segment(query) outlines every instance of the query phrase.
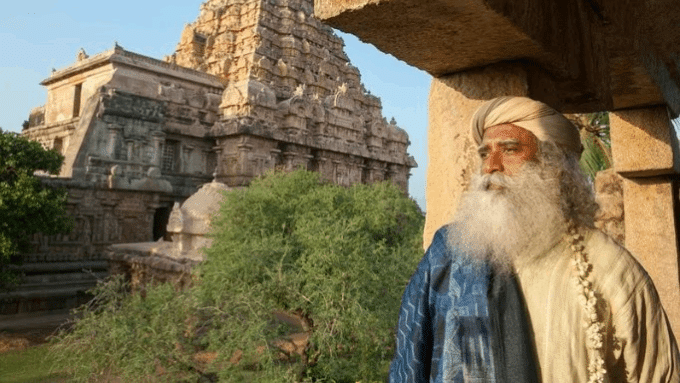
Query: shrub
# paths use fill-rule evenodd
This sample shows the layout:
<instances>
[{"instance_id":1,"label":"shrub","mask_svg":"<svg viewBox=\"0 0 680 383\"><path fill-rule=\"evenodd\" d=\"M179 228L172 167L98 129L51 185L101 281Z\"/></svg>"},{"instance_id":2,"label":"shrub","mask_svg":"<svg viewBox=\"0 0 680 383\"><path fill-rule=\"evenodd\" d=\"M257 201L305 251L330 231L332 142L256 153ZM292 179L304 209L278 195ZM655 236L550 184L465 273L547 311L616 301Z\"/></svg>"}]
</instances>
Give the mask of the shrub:
<instances>
[{"instance_id":1,"label":"shrub","mask_svg":"<svg viewBox=\"0 0 680 383\"><path fill-rule=\"evenodd\" d=\"M213 221L213 246L206 250L206 260L197 269L198 282L186 292L170 293L170 288L161 286L149 290L145 299L138 296L87 313L93 318L77 325L74 333L61 344L73 346L86 334L92 335L91 342L101 343L107 336L121 337L107 342L124 346L126 351L110 351L110 356L100 357L98 370L108 369L123 373L124 369L136 369L126 376L152 373L152 366L159 363L167 371L180 365L187 378L198 373L225 381L287 382L294 381L365 382L385 379L393 351L394 333L402 291L422 254L423 216L415 204L390 183L341 187L323 182L317 173L297 171L290 173L274 173L256 180L246 189L227 193L218 217ZM305 318L311 334L309 345L301 358L282 354L275 341L296 330L274 320L273 312L284 311ZM197 366L188 355L172 354L177 343L185 354L201 350L218 356L209 366ZM140 335L150 331L163 335L152 341ZM110 325L109 334L94 335L96 326L101 326L100 334ZM133 356L141 362L127 363ZM108 316L107 320L95 320L99 316ZM158 360L160 355L170 355L164 360Z\"/></svg>"},{"instance_id":2,"label":"shrub","mask_svg":"<svg viewBox=\"0 0 680 383\"><path fill-rule=\"evenodd\" d=\"M20 254L27 251L29 247L29 240L33 234L41 232L46 235L71 232L72 224L65 208L67 197L65 190L57 190L44 186L34 175L35 170L55 174L59 172L64 157L55 151L45 149L38 143L12 132L4 132L0 128L0 288L8 288L16 282L16 275L9 269L8 264L21 262Z\"/></svg>"}]
</instances>

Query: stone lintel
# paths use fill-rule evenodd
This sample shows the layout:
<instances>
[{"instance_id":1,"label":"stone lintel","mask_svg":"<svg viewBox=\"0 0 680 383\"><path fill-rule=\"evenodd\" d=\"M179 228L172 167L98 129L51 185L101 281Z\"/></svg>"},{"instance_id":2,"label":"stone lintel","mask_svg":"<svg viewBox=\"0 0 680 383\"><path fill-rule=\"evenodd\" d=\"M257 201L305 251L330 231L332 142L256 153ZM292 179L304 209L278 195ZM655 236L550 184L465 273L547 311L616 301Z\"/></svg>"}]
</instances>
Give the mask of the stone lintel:
<instances>
[{"instance_id":1,"label":"stone lintel","mask_svg":"<svg viewBox=\"0 0 680 383\"><path fill-rule=\"evenodd\" d=\"M637 3L608 0L573 2L562 2L535 0L451 0L429 1L405 0L315 0L315 15L326 23L354 35L377 48L429 73L436 77L500 62L520 60L540 69L536 76L529 71L530 81L543 83L546 93L553 92L560 100L549 104L563 112L579 113L647 106L665 103L673 112L673 116L680 114L680 56L677 48L680 44L680 11L675 0L662 0Z\"/></svg>"},{"instance_id":2,"label":"stone lintel","mask_svg":"<svg viewBox=\"0 0 680 383\"><path fill-rule=\"evenodd\" d=\"M547 82L548 91L556 90L561 100L550 104L561 110L569 112L584 110L565 109L560 106L582 105L590 111L610 110L609 79L608 66L600 27L591 9L580 2L547 2L538 0L446 0L431 2L408 0L315 0L315 14L326 23L352 34L386 52L437 77L505 61L526 61L528 69L537 68L538 72L548 74L540 81Z\"/></svg>"},{"instance_id":3,"label":"stone lintel","mask_svg":"<svg viewBox=\"0 0 680 383\"><path fill-rule=\"evenodd\" d=\"M625 219L625 235L626 247L638 260L652 278L675 334L680 333L680 276L677 233L675 218L675 213L678 205L677 182L668 177L629 178L623 180Z\"/></svg>"},{"instance_id":4,"label":"stone lintel","mask_svg":"<svg viewBox=\"0 0 680 383\"><path fill-rule=\"evenodd\" d=\"M616 171L627 177L634 177L653 176L665 174L674 174L680 172L680 159L678 155L678 145L677 134L670 120L666 106L655 106L653 107L624 110L610 113L611 139L613 160Z\"/></svg>"}]
</instances>

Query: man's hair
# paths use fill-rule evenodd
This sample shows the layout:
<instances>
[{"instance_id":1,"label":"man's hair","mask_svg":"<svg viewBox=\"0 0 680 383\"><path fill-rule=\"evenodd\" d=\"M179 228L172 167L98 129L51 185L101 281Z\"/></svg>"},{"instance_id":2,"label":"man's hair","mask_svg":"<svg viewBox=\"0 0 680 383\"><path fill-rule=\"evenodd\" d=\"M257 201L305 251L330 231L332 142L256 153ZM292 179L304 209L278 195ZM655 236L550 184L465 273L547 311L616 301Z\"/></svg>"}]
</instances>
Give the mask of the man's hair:
<instances>
[{"instance_id":1,"label":"man's hair","mask_svg":"<svg viewBox=\"0 0 680 383\"><path fill-rule=\"evenodd\" d=\"M577 225L591 228L594 227L594 218L599 207L595 200L593 191L593 187L580 170L578 157L573 153L566 151L547 141L539 142L539 150L538 157L544 168L552 168L555 173L559 178L559 183L562 208L565 219L569 220Z\"/></svg>"}]
</instances>

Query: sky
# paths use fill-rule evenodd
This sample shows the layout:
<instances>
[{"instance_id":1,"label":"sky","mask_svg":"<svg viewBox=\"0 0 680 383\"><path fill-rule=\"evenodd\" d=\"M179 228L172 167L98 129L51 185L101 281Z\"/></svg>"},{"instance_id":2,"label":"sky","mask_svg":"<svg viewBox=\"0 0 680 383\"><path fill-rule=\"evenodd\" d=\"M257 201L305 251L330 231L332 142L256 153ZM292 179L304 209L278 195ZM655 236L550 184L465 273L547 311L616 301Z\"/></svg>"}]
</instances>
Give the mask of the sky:
<instances>
[{"instance_id":1,"label":"sky","mask_svg":"<svg viewBox=\"0 0 680 383\"><path fill-rule=\"evenodd\" d=\"M193 22L197 18L202 0L189 0L174 2L154 0L124 0L99 2L76 0L27 0L4 3L0 19L0 126L3 130L19 132L31 109L46 104L46 91L39 83L50 75L52 68L61 69L75 62L77 52L82 48L90 55L111 49L115 41L126 50L159 59L174 52L185 24ZM411 170L409 193L425 210L425 170L427 166L427 100L431 76L379 51L371 45L360 42L355 36L337 32L345 41L345 51L353 65L359 68L362 82L371 93L381 98L384 116L389 120L394 117L398 125L408 132L411 143L408 151L416 160L418 167Z\"/></svg>"}]
</instances>

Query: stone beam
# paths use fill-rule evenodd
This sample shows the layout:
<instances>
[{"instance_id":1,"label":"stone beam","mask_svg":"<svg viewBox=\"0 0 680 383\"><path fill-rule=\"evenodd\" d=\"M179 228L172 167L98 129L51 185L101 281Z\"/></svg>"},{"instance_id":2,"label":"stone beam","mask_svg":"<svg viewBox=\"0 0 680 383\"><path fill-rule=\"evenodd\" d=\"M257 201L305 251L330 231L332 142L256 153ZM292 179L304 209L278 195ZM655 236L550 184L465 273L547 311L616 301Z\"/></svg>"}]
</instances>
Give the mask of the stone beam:
<instances>
[{"instance_id":1,"label":"stone beam","mask_svg":"<svg viewBox=\"0 0 680 383\"><path fill-rule=\"evenodd\" d=\"M564 109L573 104L587 105L594 110L608 109L602 102L609 99L605 57L597 54L603 46L599 33L593 33L592 29L597 27L590 12L579 2L548 2L536 0L444 0L440 1L398 0L377 1L369 0L315 0L315 15L331 25L350 33L386 52L437 77L503 61L524 61L532 81L541 81L541 87L534 88L561 95L559 102L552 100L551 105Z\"/></svg>"},{"instance_id":2,"label":"stone beam","mask_svg":"<svg viewBox=\"0 0 680 383\"><path fill-rule=\"evenodd\" d=\"M435 1L403 0L315 0L315 15L330 25L352 34L407 63L424 70L436 77L496 63L514 61L524 63L533 93L529 96L543 101L563 112L587 112L667 104L676 116L680 110L680 8L673 5L673 0L664 0L639 2L610 0L557 2L538 0L443 0Z\"/></svg>"}]
</instances>

